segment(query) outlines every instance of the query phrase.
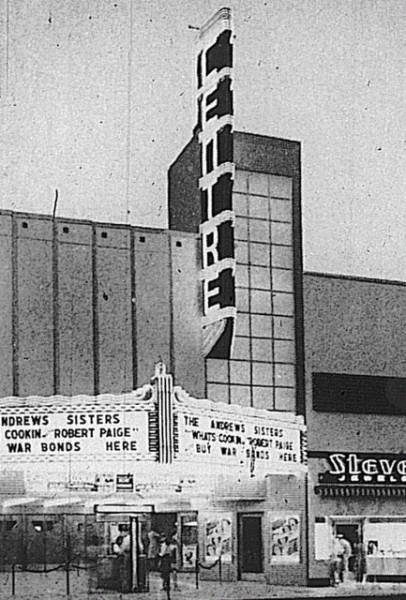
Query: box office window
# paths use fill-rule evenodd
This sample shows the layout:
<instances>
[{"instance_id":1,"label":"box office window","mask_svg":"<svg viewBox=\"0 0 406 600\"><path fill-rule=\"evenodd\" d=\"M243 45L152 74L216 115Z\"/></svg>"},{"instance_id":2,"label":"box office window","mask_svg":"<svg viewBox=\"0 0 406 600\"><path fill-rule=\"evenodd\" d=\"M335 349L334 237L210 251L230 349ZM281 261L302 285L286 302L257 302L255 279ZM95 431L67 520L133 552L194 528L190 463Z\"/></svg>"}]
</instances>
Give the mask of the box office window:
<instances>
[{"instance_id":1,"label":"box office window","mask_svg":"<svg viewBox=\"0 0 406 600\"><path fill-rule=\"evenodd\" d=\"M316 411L370 414L406 414L406 378L373 376L323 373L313 373L313 407Z\"/></svg>"}]
</instances>

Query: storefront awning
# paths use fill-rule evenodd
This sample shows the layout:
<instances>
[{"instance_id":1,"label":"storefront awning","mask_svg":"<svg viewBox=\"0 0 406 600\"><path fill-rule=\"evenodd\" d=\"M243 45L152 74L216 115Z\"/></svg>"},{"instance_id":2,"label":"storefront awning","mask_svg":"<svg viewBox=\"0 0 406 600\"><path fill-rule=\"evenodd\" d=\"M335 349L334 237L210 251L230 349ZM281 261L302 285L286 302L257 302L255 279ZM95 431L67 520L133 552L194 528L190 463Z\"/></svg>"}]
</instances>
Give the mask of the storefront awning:
<instances>
[{"instance_id":1,"label":"storefront awning","mask_svg":"<svg viewBox=\"0 0 406 600\"><path fill-rule=\"evenodd\" d=\"M402 497L406 496L406 485L389 485L385 486L381 485L319 485L315 487L315 493L323 497L347 497L351 496L362 497L368 496L371 497Z\"/></svg>"}]
</instances>

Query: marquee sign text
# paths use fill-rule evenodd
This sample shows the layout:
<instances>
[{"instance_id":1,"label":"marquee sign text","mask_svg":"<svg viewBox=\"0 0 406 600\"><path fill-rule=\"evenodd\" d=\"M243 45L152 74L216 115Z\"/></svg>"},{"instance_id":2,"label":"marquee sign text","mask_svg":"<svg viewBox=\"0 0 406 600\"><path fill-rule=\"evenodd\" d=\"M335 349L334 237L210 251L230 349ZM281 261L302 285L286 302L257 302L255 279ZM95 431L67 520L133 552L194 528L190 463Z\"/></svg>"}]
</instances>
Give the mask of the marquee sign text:
<instances>
[{"instance_id":1,"label":"marquee sign text","mask_svg":"<svg viewBox=\"0 0 406 600\"><path fill-rule=\"evenodd\" d=\"M213 415L199 413L197 409L191 413L178 412L179 448L178 460L200 462L215 468L236 467L247 469L251 469L255 472L269 472L294 469L300 466L300 430L298 426L293 426L270 419L257 418L253 416L241 417L237 416L233 418L218 411L213 411Z\"/></svg>"},{"instance_id":2,"label":"marquee sign text","mask_svg":"<svg viewBox=\"0 0 406 600\"><path fill-rule=\"evenodd\" d=\"M67 459L70 455L80 456L116 457L124 452L134 458L148 455L148 412L138 411L107 410L92 412L90 406L88 410L56 412L27 411L23 414L12 414L10 410L5 414L0 412L0 455L5 460L13 457L34 460L40 458Z\"/></svg>"}]
</instances>

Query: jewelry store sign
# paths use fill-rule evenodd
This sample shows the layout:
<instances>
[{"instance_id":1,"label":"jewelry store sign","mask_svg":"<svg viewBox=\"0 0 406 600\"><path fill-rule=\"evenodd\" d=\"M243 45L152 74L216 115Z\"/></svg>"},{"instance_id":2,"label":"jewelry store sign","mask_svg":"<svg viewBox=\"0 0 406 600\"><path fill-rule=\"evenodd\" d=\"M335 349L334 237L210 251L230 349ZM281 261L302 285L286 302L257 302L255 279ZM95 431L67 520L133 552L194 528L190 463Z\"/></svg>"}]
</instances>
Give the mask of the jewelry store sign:
<instances>
[{"instance_id":1,"label":"jewelry store sign","mask_svg":"<svg viewBox=\"0 0 406 600\"><path fill-rule=\"evenodd\" d=\"M319 474L319 483L328 484L395 484L406 484L406 455L402 454L338 453L331 453L326 456L326 461L328 465L327 471Z\"/></svg>"}]
</instances>

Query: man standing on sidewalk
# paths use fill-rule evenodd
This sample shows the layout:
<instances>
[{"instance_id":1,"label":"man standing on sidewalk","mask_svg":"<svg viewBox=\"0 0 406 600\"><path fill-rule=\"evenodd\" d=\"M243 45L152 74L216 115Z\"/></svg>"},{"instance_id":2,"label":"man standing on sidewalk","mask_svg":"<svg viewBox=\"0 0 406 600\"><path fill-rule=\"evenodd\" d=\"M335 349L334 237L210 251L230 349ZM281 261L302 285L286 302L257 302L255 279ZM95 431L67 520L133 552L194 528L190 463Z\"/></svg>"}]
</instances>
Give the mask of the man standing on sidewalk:
<instances>
[{"instance_id":1,"label":"man standing on sidewalk","mask_svg":"<svg viewBox=\"0 0 406 600\"><path fill-rule=\"evenodd\" d=\"M350 542L341 534L337 534L335 539L336 543L335 542L336 553L339 558L340 562L339 575L339 579L341 583L347 581L348 574L349 568L349 559L352 554L352 548Z\"/></svg>"}]
</instances>

